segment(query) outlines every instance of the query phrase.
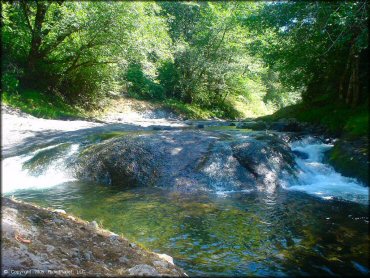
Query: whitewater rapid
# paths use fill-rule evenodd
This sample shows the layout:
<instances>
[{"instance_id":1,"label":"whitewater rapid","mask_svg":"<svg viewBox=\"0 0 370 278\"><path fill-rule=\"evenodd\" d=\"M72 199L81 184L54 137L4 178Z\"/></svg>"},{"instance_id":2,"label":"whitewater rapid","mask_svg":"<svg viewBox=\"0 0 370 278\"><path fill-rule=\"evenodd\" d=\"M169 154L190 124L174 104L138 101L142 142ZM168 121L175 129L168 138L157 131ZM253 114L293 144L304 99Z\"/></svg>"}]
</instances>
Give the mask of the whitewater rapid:
<instances>
[{"instance_id":1,"label":"whitewater rapid","mask_svg":"<svg viewBox=\"0 0 370 278\"><path fill-rule=\"evenodd\" d=\"M297 151L301 153L306 154L307 158L303 158L302 156L296 156L296 162L298 166L298 173L296 179L290 179L283 187L288 190L296 190L305 192L309 194L317 196L324 199L330 199L337 198L354 202L367 204L369 201L369 188L357 180L353 178L346 177L335 171L333 167L324 162L325 153L334 146L331 144L324 143L320 140L312 137L308 137L301 140L290 143L292 151Z\"/></svg>"},{"instance_id":2,"label":"whitewater rapid","mask_svg":"<svg viewBox=\"0 0 370 278\"><path fill-rule=\"evenodd\" d=\"M306 137L304 139L292 142L290 146L292 151L302 155L296 155L297 172L295 176L290 176L281 182L281 187L287 190L296 190L328 200L334 198L364 204L368 204L369 200L369 188L355 179L343 176L332 167L324 161L325 152L331 149L334 145L325 143L318 139L311 137ZM28 161L29 161L39 153L48 149L57 147L59 145L55 145L37 150L28 154L6 158L2 162L2 193L10 193L20 190L35 190L48 188L60 185L60 184L76 180L69 170L66 162L78 153L79 149L79 144L72 144L66 151L48 164L42 173L35 173L23 166ZM247 193L253 191L248 189L244 190L232 190L228 184L229 182L220 183L212 185L213 191L220 196L226 196L235 192L242 192ZM222 170L222 164L217 169L217 177L223 181L232 179L232 171Z\"/></svg>"},{"instance_id":3,"label":"whitewater rapid","mask_svg":"<svg viewBox=\"0 0 370 278\"><path fill-rule=\"evenodd\" d=\"M55 159L49 164L47 165L45 170L41 173L37 174L24 167L24 164L41 152L54 148L60 145L60 144L39 149L26 155L15 156L7 158L2 161L2 193L10 193L21 189L32 190L43 189L53 187L63 183L76 180L68 170L66 161L78 152L79 146L78 144L71 145L65 154Z\"/></svg>"}]
</instances>

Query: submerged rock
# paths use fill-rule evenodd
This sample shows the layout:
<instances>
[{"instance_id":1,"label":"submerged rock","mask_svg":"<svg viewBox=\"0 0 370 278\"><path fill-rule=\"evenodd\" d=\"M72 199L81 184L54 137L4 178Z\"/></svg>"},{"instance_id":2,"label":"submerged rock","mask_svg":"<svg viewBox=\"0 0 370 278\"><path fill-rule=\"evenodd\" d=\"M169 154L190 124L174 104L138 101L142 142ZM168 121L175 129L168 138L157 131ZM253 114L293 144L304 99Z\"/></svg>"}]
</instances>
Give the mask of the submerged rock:
<instances>
[{"instance_id":1,"label":"submerged rock","mask_svg":"<svg viewBox=\"0 0 370 278\"><path fill-rule=\"evenodd\" d=\"M310 156L306 153L299 151L295 150L291 151L298 157L302 159L308 159L309 157Z\"/></svg>"}]
</instances>

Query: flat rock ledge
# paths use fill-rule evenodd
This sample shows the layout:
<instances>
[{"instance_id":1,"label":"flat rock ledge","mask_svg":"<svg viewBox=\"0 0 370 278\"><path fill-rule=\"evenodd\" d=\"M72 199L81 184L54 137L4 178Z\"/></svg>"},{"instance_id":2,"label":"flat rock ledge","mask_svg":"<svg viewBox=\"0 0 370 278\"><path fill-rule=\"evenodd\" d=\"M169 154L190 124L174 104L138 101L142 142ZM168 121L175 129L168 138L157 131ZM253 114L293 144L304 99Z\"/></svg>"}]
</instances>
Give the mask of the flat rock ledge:
<instances>
[{"instance_id":1,"label":"flat rock ledge","mask_svg":"<svg viewBox=\"0 0 370 278\"><path fill-rule=\"evenodd\" d=\"M90 277L101 276L117 277L128 276L159 276L176 277L187 276L185 272L174 264L172 257L165 254L159 254L148 251L120 236L102 228L94 221L89 223L71 215L62 210L45 209L35 205L8 198L2 197L2 229L1 276L64 276L73 277L86 276Z\"/></svg>"}]
</instances>

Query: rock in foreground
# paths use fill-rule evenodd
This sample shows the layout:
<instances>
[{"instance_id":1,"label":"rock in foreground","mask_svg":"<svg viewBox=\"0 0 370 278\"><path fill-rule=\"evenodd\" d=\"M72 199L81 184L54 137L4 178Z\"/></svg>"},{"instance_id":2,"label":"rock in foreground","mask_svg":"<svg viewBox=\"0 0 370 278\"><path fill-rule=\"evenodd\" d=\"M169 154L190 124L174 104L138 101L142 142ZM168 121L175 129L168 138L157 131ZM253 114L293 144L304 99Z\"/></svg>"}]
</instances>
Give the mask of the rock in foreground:
<instances>
[{"instance_id":1,"label":"rock in foreground","mask_svg":"<svg viewBox=\"0 0 370 278\"><path fill-rule=\"evenodd\" d=\"M29 204L2 197L2 263L1 270L2 274L15 275L22 273L29 276L123 276L186 276L183 270L174 265L168 256L147 251L131 243L122 237L81 220L60 212L42 208Z\"/></svg>"}]
</instances>

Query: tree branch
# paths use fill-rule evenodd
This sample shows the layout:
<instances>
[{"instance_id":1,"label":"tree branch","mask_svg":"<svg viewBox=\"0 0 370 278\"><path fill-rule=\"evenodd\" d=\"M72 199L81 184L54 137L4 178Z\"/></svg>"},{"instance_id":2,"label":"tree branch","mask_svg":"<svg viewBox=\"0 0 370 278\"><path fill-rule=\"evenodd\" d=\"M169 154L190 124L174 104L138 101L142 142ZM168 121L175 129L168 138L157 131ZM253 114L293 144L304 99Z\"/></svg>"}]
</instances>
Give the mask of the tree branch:
<instances>
[{"instance_id":1,"label":"tree branch","mask_svg":"<svg viewBox=\"0 0 370 278\"><path fill-rule=\"evenodd\" d=\"M87 61L79 64L77 64L68 68L64 73L64 74L68 74L70 72L75 70L80 67L84 66L85 67L89 67L98 65L107 64L113 64L119 62L117 61Z\"/></svg>"},{"instance_id":2,"label":"tree branch","mask_svg":"<svg viewBox=\"0 0 370 278\"><path fill-rule=\"evenodd\" d=\"M32 33L33 33L33 29L30 21L28 15L28 10L26 4L27 3L22 1L21 3L22 9L24 13L24 17L25 15L27 25L31 32Z\"/></svg>"}]
</instances>

